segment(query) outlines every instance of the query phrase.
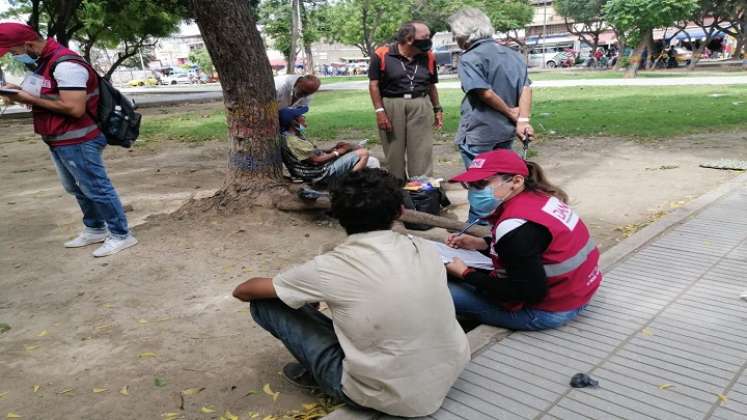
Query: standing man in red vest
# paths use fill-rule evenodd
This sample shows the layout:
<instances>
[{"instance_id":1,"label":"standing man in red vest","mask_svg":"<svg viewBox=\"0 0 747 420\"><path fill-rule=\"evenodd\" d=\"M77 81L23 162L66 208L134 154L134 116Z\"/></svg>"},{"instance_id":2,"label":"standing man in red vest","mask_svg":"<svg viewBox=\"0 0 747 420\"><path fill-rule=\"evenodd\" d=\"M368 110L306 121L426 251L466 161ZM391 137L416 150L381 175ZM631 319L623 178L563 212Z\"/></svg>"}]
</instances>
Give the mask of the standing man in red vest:
<instances>
[{"instance_id":1,"label":"standing man in red vest","mask_svg":"<svg viewBox=\"0 0 747 420\"><path fill-rule=\"evenodd\" d=\"M28 74L21 87L7 85L3 87L22 89L18 94L2 94L14 102L31 106L35 131L50 148L52 158L65 190L75 196L83 214L84 229L76 238L63 244L70 249L104 242L92 253L96 257L108 256L135 245L137 241L130 233L122 204L106 172L101 153L108 142L91 116L97 114L98 100L98 77L92 67L82 58L57 64L62 56L79 55L50 38L44 39L28 25L16 23L0 23L0 57L7 53L34 70Z\"/></svg>"},{"instance_id":2,"label":"standing man in red vest","mask_svg":"<svg viewBox=\"0 0 747 420\"><path fill-rule=\"evenodd\" d=\"M435 56L431 49L432 45L430 29L422 22L408 22L401 26L397 35L397 42L378 48L370 60L369 73L369 91L375 109L377 122L389 172L401 179L418 176L432 176L433 127L441 128L443 124L443 112L436 87L438 80Z\"/></svg>"}]
</instances>

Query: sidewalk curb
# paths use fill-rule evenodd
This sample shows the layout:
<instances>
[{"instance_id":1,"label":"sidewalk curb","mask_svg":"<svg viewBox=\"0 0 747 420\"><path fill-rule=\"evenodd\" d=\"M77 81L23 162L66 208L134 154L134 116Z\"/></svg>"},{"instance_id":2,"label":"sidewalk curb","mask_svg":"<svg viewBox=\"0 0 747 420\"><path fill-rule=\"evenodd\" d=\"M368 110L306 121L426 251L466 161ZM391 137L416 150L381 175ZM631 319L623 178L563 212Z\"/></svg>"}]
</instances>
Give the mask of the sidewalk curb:
<instances>
[{"instance_id":1,"label":"sidewalk curb","mask_svg":"<svg viewBox=\"0 0 747 420\"><path fill-rule=\"evenodd\" d=\"M604 252L600 260L600 268L603 272L607 272L643 246L670 229L685 222L691 217L735 189L747 184L747 172L723 184L711 191L693 200L682 207L673 210L661 219L648 226ZM467 334L473 357L480 353L483 349L492 344L497 343L511 334L510 330L485 325L481 325ZM373 411L363 411L342 407L323 418L329 420L376 420L384 414Z\"/></svg>"}]
</instances>

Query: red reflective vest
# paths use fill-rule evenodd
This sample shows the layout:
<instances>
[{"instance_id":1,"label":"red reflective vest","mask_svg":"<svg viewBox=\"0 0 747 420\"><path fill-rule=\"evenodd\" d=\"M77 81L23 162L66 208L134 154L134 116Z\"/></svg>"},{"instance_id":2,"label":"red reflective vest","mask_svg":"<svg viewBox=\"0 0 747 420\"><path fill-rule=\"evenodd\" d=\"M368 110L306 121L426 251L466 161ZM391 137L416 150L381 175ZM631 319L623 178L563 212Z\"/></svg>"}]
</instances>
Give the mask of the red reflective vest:
<instances>
[{"instance_id":1,"label":"red reflective vest","mask_svg":"<svg viewBox=\"0 0 747 420\"><path fill-rule=\"evenodd\" d=\"M547 228L552 237L550 244L543 254L542 259L547 277L548 293L543 301L529 307L545 311L558 312L571 310L581 307L589 301L602 281L602 275L598 268L599 252L585 225L570 207L558 199L538 192L525 191L505 202L489 219L492 225L492 243L490 249L494 267L492 274L499 281L505 276L502 261L495 251L495 245L504 235L527 221L534 222ZM524 303L508 303L503 306L509 310L520 310Z\"/></svg>"},{"instance_id":2,"label":"red reflective vest","mask_svg":"<svg viewBox=\"0 0 747 420\"><path fill-rule=\"evenodd\" d=\"M57 147L66 145L79 144L91 140L102 133L90 115L96 115L98 106L98 78L95 72L81 56L75 63L83 65L88 71L89 75L86 89L87 95L87 113L80 118L76 118L51 111L41 107L33 106L32 110L34 129L50 147ZM61 57L67 55L79 55L73 51L64 47L51 38L49 38L39 59L39 67L35 70L35 74L43 78L41 93L41 98L54 100L59 98L59 91L57 83L52 75L52 65Z\"/></svg>"}]
</instances>

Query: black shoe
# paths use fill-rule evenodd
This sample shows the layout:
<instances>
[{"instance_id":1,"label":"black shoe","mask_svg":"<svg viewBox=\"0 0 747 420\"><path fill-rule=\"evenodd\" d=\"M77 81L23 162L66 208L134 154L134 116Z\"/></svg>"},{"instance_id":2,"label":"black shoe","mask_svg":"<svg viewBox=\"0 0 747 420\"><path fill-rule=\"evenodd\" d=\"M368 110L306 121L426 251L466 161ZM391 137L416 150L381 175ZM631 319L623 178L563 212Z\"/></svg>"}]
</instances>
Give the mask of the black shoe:
<instances>
[{"instance_id":1,"label":"black shoe","mask_svg":"<svg viewBox=\"0 0 747 420\"><path fill-rule=\"evenodd\" d=\"M299 363L292 362L284 366L282 371L285 378L296 386L307 389L318 389L319 387L312 375L304 366Z\"/></svg>"}]
</instances>

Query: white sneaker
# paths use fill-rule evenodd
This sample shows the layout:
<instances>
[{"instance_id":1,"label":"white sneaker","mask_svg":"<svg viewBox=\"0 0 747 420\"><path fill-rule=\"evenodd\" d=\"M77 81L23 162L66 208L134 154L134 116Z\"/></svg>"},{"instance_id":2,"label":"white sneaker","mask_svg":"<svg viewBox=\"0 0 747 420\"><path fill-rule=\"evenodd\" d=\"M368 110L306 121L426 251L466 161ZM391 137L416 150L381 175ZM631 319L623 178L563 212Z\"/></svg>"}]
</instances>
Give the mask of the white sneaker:
<instances>
[{"instance_id":1,"label":"white sneaker","mask_svg":"<svg viewBox=\"0 0 747 420\"><path fill-rule=\"evenodd\" d=\"M100 243L105 241L108 236L108 232L105 230L99 232L86 228L75 238L69 241L64 243L65 248L73 248L84 247L96 243Z\"/></svg>"},{"instance_id":2,"label":"white sneaker","mask_svg":"<svg viewBox=\"0 0 747 420\"><path fill-rule=\"evenodd\" d=\"M127 237L122 239L111 237L112 236L107 237L103 245L95 250L92 254L95 257L102 257L112 255L137 244L138 242L136 238L132 235L128 235Z\"/></svg>"}]
</instances>

